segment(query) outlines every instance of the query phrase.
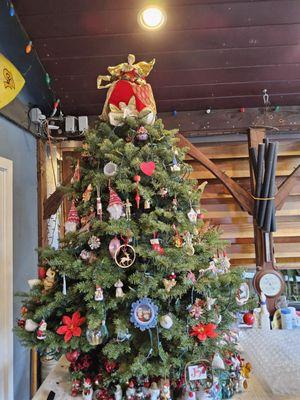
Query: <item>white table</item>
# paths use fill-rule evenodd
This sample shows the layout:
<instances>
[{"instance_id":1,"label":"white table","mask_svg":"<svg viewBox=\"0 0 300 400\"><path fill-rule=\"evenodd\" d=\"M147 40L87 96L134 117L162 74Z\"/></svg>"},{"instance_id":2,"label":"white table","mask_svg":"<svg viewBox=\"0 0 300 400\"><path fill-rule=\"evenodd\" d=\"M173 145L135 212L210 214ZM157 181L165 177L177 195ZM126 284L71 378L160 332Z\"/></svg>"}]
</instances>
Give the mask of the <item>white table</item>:
<instances>
[{"instance_id":1,"label":"white table","mask_svg":"<svg viewBox=\"0 0 300 400\"><path fill-rule=\"evenodd\" d=\"M290 368L296 368L299 363L300 367L300 351L297 342L300 347L300 331L276 331L266 332L259 330L248 330L241 333L241 344L244 349L243 357L251 362L253 366L253 370L247 391L243 393L234 395L233 400L300 400L300 389L298 394L284 395L274 395L262 375L261 367L272 369L275 373L278 367L281 374L280 379L285 380L285 372L289 373L287 365L288 362ZM63 357L54 368L43 383L32 400L46 400L49 393L52 389L56 393L55 400L75 400L69 395L71 385L69 380L68 367L68 363ZM278 364L278 356L281 360L282 370ZM295 358L291 361L291 355ZM292 365L294 361L296 366Z\"/></svg>"}]
</instances>

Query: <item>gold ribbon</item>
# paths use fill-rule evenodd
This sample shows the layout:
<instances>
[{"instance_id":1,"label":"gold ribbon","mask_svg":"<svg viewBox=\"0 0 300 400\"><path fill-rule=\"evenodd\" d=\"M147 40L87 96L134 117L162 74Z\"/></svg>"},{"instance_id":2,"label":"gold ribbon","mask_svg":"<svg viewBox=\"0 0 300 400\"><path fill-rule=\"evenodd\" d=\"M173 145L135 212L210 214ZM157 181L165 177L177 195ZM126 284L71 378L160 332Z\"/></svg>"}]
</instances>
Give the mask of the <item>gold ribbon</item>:
<instances>
[{"instance_id":1,"label":"gold ribbon","mask_svg":"<svg viewBox=\"0 0 300 400\"><path fill-rule=\"evenodd\" d=\"M123 75L134 70L137 75L136 82L140 84L145 84L146 82L144 78L149 75L155 63L155 58L149 62L143 61L135 63L135 56L132 54L128 54L128 62L122 63L116 66L112 66L108 67L108 71L111 75L99 75L97 78L97 88L100 89L107 88L112 85L113 81L121 79L122 75ZM103 82L110 82L108 83L103 85Z\"/></svg>"}]
</instances>

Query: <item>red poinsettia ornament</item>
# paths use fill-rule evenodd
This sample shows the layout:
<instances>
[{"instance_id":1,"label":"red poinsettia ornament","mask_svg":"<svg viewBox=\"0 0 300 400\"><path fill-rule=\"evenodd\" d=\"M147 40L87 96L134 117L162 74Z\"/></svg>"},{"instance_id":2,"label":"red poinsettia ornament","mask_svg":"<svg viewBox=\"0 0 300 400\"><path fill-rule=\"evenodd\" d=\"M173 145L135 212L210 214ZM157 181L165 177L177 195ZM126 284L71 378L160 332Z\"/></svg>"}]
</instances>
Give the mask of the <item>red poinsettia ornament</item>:
<instances>
[{"instance_id":1,"label":"red poinsettia ornament","mask_svg":"<svg viewBox=\"0 0 300 400\"><path fill-rule=\"evenodd\" d=\"M80 337L82 333L82 329L79 327L85 322L86 318L81 316L79 311L77 311L73 313L72 317L65 315L62 317L62 321L63 325L58 328L56 332L60 335L64 335L64 341L66 342L70 341L73 336L78 337Z\"/></svg>"},{"instance_id":2,"label":"red poinsettia ornament","mask_svg":"<svg viewBox=\"0 0 300 400\"><path fill-rule=\"evenodd\" d=\"M215 338L219 335L215 332L215 330L217 326L216 325L212 323L204 324L201 323L197 325L192 327L190 334L191 336L195 336L200 341L204 341L208 338Z\"/></svg>"}]
</instances>

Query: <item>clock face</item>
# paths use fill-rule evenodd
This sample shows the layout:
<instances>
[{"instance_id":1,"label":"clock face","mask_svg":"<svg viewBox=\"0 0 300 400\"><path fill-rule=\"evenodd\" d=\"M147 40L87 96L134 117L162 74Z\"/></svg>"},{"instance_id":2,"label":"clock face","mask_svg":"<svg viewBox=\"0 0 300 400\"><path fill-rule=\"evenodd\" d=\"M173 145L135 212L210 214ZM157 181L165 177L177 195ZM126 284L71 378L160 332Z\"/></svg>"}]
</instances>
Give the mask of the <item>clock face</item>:
<instances>
[{"instance_id":1,"label":"clock face","mask_svg":"<svg viewBox=\"0 0 300 400\"><path fill-rule=\"evenodd\" d=\"M271 297L275 296L280 293L282 284L281 281L280 277L275 274L271 273L266 273L266 274L262 276L259 282L259 286L262 292L267 296Z\"/></svg>"}]
</instances>

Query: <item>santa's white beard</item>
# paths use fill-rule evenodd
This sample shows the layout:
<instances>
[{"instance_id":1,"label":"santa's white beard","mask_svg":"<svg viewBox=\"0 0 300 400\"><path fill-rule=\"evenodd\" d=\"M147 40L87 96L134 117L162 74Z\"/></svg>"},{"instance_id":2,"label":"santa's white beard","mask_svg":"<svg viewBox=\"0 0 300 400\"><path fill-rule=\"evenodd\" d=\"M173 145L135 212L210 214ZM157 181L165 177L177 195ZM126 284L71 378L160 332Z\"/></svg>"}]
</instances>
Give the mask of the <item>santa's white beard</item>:
<instances>
[{"instance_id":1,"label":"santa's white beard","mask_svg":"<svg viewBox=\"0 0 300 400\"><path fill-rule=\"evenodd\" d=\"M121 217L124 216L124 212L123 207L121 204L115 204L111 206L108 206L107 209L108 213L109 212L111 220L112 219L117 220Z\"/></svg>"},{"instance_id":2,"label":"santa's white beard","mask_svg":"<svg viewBox=\"0 0 300 400\"><path fill-rule=\"evenodd\" d=\"M77 226L76 222L74 222L66 221L65 226L64 224L65 228L65 231L66 233L75 232L77 228Z\"/></svg>"}]
</instances>

